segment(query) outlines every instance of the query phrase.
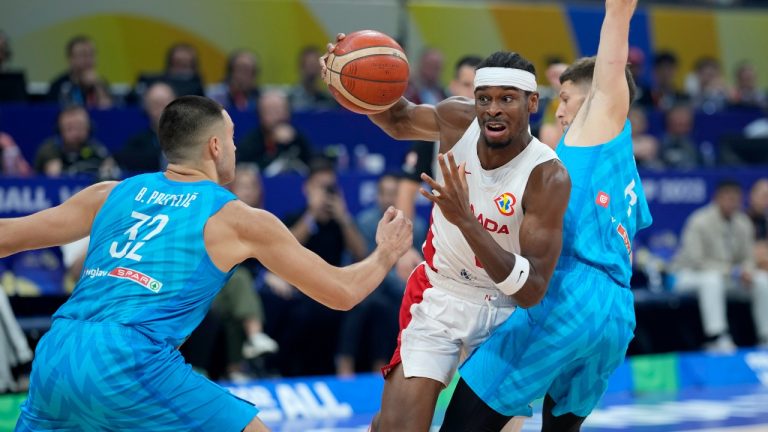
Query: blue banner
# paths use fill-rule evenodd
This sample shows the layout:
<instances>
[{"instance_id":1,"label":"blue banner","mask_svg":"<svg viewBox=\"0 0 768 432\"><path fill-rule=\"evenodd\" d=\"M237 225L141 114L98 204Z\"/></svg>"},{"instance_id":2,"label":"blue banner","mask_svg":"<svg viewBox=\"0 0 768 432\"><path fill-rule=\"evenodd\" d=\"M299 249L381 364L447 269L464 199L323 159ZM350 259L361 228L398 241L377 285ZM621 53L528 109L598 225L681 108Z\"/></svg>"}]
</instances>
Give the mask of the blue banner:
<instances>
[{"instance_id":1,"label":"blue banner","mask_svg":"<svg viewBox=\"0 0 768 432\"><path fill-rule=\"evenodd\" d=\"M370 417L379 410L384 381L380 374L360 374L351 378L341 379L334 377L324 377L260 380L245 384L222 383L223 386L239 397L252 403L260 409L259 417L268 424L275 423L300 425L302 421L313 421L332 420L334 425L341 425L343 420L355 421L362 416Z\"/></svg>"},{"instance_id":2,"label":"blue banner","mask_svg":"<svg viewBox=\"0 0 768 432\"><path fill-rule=\"evenodd\" d=\"M259 380L244 384L221 383L235 395L252 403L261 410L260 417L268 424L281 424L284 430L305 430L322 425L324 421L337 427L343 427L345 423L361 425L360 419L367 421L379 410L384 382L380 374L360 374L350 378L342 379L331 377ZM678 355L677 372L680 392L727 386L768 385L768 350L742 350L732 355L713 355L698 353L686 353ZM628 358L609 380L606 399L614 399L622 394L638 394L631 376L632 358ZM436 413L439 418L443 413Z\"/></svg>"}]
</instances>

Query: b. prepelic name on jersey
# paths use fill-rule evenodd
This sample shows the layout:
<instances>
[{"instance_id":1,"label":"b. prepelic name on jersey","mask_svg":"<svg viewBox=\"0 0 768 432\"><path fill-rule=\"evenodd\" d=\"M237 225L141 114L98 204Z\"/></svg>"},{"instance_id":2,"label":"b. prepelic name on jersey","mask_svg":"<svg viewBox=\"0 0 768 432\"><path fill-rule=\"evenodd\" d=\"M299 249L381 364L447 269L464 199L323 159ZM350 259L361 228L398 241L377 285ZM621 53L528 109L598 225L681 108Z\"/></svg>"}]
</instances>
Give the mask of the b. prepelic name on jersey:
<instances>
[{"instance_id":1,"label":"b. prepelic name on jersey","mask_svg":"<svg viewBox=\"0 0 768 432\"><path fill-rule=\"evenodd\" d=\"M146 288L155 293L159 292L163 285L161 282L149 276L137 271L121 267L117 267L108 273L109 276L121 279L126 279L136 283Z\"/></svg>"}]
</instances>

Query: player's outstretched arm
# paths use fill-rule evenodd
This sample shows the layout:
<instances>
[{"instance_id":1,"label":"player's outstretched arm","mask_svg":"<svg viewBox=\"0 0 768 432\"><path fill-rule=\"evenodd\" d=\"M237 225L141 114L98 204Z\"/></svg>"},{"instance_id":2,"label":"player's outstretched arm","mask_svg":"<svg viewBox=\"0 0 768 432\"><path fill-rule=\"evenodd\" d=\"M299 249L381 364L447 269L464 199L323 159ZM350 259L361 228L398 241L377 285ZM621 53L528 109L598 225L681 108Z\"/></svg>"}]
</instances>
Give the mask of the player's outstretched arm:
<instances>
[{"instance_id":1,"label":"player's outstretched arm","mask_svg":"<svg viewBox=\"0 0 768 432\"><path fill-rule=\"evenodd\" d=\"M313 252L301 245L282 222L269 212L249 207L238 201L228 205L208 223L215 230L206 229L206 247L219 268L229 268L248 257L256 258L271 271L315 300L333 309L348 310L360 302L380 284L399 257L412 245L412 223L393 207L387 210L379 223L376 237L378 246L369 256L357 263L341 268L330 265Z\"/></svg>"},{"instance_id":2,"label":"player's outstretched arm","mask_svg":"<svg viewBox=\"0 0 768 432\"><path fill-rule=\"evenodd\" d=\"M616 136L623 129L630 107L630 91L625 74L629 49L628 42L630 22L637 4L637 0L606 0L605 4L606 8L605 17L602 25L591 90L572 126L582 129L577 134L582 136L573 145L597 145L608 141ZM570 134L578 131L569 131Z\"/></svg>"},{"instance_id":3,"label":"player's outstretched arm","mask_svg":"<svg viewBox=\"0 0 768 432\"><path fill-rule=\"evenodd\" d=\"M457 166L452 154L448 153L447 157L439 154L438 160L445 182L442 186L426 175L422 177L434 190L430 193L422 189L421 193L440 208L447 220L457 226L489 276L503 292L513 296L520 306L527 307L535 305L543 298L561 251L563 219L570 195L570 179L564 166L557 160L546 162L536 167L531 173L523 199L525 214L520 230L521 256L505 251L475 218L469 206L468 191L465 175L465 165Z\"/></svg>"},{"instance_id":4,"label":"player's outstretched arm","mask_svg":"<svg viewBox=\"0 0 768 432\"><path fill-rule=\"evenodd\" d=\"M103 182L88 187L77 193L58 206L41 211L25 217L6 219L0 219L0 258L22 251L63 245L86 237L90 232L94 218L109 194L118 182Z\"/></svg>"}]
</instances>

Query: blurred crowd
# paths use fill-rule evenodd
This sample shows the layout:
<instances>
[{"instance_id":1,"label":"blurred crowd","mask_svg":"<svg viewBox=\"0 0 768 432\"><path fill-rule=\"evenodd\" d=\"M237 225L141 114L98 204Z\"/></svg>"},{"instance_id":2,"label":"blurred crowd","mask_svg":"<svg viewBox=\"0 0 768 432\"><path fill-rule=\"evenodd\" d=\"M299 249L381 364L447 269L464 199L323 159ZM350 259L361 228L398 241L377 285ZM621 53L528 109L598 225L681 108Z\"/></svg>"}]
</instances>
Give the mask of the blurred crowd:
<instances>
[{"instance_id":1,"label":"blurred crowd","mask_svg":"<svg viewBox=\"0 0 768 432\"><path fill-rule=\"evenodd\" d=\"M158 145L157 130L161 111L172 99L184 95L205 95L221 103L227 110L251 113L258 119L258 127L244 133L237 143L238 176L230 187L239 198L253 207L263 207L265 193L260 178L290 173L303 175L304 209L283 219L298 240L333 265L358 261L375 246L375 226L384 209L395 203L399 185L410 176L408 159L403 163L404 172L383 174L378 180L374 205L356 215L349 212L333 157L326 156L313 145L311 133L306 135L291 123L292 112L340 109L321 82L318 47L305 47L296 55L299 81L289 86L260 83L261 65L257 54L246 50L233 51L227 59L222 83L207 83L200 72L197 48L182 42L168 48L164 70L140 74L131 86L112 86L99 72L95 43L87 36L74 36L62 47L69 67L51 80L46 93L28 94L24 72L8 66L11 56L10 39L0 31L0 103L58 104L56 132L42 143L16 143L13 137L0 131L0 176L24 177L37 175L51 177L86 175L95 179L118 179L132 174L162 170L166 162ZM190 362L213 377L238 380L267 375L349 374L374 370L389 361L398 333L397 313L404 288L403 272L392 272L378 291L345 315L314 302L255 262L245 262L221 292L207 318L182 349ZM641 90L630 115L636 161L641 170L688 169L740 163L768 163L768 92L758 84L758 71L747 59L728 72L716 58L700 58L692 70L682 70L674 52L646 53L632 47L628 61ZM739 183L725 180L719 185L709 205L693 213L685 225L677 254L654 270L677 275L667 289L698 298L706 349L723 352L734 350L726 314L727 299L735 292L752 302L757 342L768 347L768 179L761 179L745 192ZM440 49L425 48L416 59L406 97L417 103L434 104L450 96L471 96L477 55L464 57L453 67L451 83L442 82L445 59ZM90 111L138 105L146 112L147 124L113 152L93 137ZM554 148L563 133L556 115L560 75L567 65L562 59L552 58L540 73L540 114L532 133ZM695 133L698 121L717 121L717 114L744 110L760 114L740 132L719 142L697 142ZM79 276L87 244L65 247L64 257L69 288ZM639 250L636 265L642 285L649 284L649 253ZM414 248L418 250L425 237L423 221L414 236ZM36 148L34 159L26 161L18 145ZM744 150L758 147L764 159L757 160ZM0 358L0 392L4 391L2 367ZM431 143L427 143L425 153L431 155ZM15 363L29 360L25 353Z\"/></svg>"}]
</instances>

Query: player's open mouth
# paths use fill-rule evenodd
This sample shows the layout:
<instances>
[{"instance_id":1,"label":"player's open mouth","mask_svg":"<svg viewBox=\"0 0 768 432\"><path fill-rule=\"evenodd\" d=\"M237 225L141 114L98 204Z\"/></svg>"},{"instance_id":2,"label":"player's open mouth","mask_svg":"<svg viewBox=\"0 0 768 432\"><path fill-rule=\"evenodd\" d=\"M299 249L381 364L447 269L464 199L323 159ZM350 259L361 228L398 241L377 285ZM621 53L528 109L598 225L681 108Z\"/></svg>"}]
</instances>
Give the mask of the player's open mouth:
<instances>
[{"instance_id":1,"label":"player's open mouth","mask_svg":"<svg viewBox=\"0 0 768 432\"><path fill-rule=\"evenodd\" d=\"M486 122L485 125L485 130L486 136L490 138L494 138L501 137L505 132L507 128L505 124L496 122Z\"/></svg>"}]
</instances>

